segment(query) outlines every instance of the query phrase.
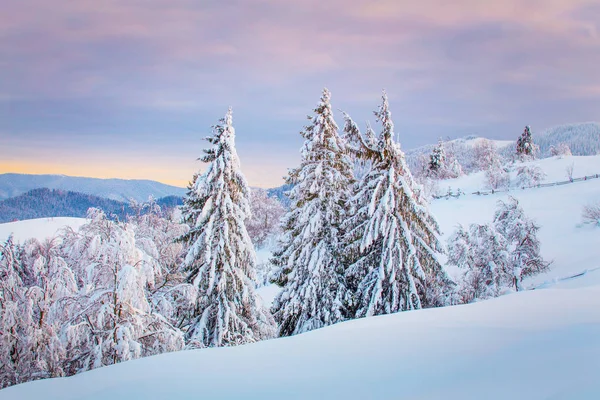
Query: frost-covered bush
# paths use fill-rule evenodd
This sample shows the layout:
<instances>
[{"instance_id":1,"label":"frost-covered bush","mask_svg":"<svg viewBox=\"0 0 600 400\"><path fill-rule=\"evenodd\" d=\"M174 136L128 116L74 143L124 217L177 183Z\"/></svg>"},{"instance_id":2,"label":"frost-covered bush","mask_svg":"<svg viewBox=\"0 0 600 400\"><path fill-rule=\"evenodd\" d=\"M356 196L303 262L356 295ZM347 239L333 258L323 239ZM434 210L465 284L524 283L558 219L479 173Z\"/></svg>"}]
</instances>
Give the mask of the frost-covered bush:
<instances>
[{"instance_id":1,"label":"frost-covered bush","mask_svg":"<svg viewBox=\"0 0 600 400\"><path fill-rule=\"evenodd\" d=\"M108 219L102 211L91 208L88 214L89 221L77 231L65 229L56 238L41 242L31 239L20 245L13 244L12 239L0 247L0 376L1 387L37 379L71 375L97 367L144 356L176 350L183 348L183 332L175 326L194 305L195 290L183 282L178 270L183 244L173 242L173 238L188 228L171 220L157 208L130 218L128 223L119 223ZM140 207L155 207L152 203Z\"/></svg>"},{"instance_id":2,"label":"frost-covered bush","mask_svg":"<svg viewBox=\"0 0 600 400\"><path fill-rule=\"evenodd\" d=\"M467 304L477 299L485 299L498 296L502 288L508 285L506 272L509 259L509 255L506 249L507 244L505 238L490 224L479 225L472 223L468 229L461 227L448 238L448 263L457 267L464 271L458 290L460 301Z\"/></svg>"},{"instance_id":3,"label":"frost-covered bush","mask_svg":"<svg viewBox=\"0 0 600 400\"><path fill-rule=\"evenodd\" d=\"M256 248L261 247L265 245L269 238L276 236L281 233L280 220L285 211L280 201L273 197L269 197L266 190L262 189L252 189L250 193L250 200L251 217L246 220L246 226L249 235Z\"/></svg>"},{"instance_id":4,"label":"frost-covered bush","mask_svg":"<svg viewBox=\"0 0 600 400\"><path fill-rule=\"evenodd\" d=\"M582 216L583 222L587 224L591 224L600 226L600 202L594 202L584 206L582 212Z\"/></svg>"},{"instance_id":5,"label":"frost-covered bush","mask_svg":"<svg viewBox=\"0 0 600 400\"><path fill-rule=\"evenodd\" d=\"M507 202L499 200L492 224L471 224L468 229L461 227L448 238L448 263L463 269L463 275L457 290L461 302L466 302L498 296L504 289L513 288L518 291L522 289L521 283L524 278L536 275L547 270L549 263L543 260L540 253L540 243L537 237L539 226L526 215L516 199L510 197Z\"/></svg>"},{"instance_id":6,"label":"frost-covered bush","mask_svg":"<svg viewBox=\"0 0 600 400\"><path fill-rule=\"evenodd\" d=\"M569 147L566 143L561 143L556 146L552 145L549 150L551 156L555 156L562 157L569 156L573 155Z\"/></svg>"},{"instance_id":7,"label":"frost-covered bush","mask_svg":"<svg viewBox=\"0 0 600 400\"><path fill-rule=\"evenodd\" d=\"M499 200L494 217L494 227L506 240L508 250L510 253L509 268L506 272L511 278L515 290L521 290L521 283L524 278L536 275L547 270L549 263L544 260L540 253L540 242L537 236L540 226L536 224L533 220L526 216L523 209L515 198L509 196L508 201Z\"/></svg>"},{"instance_id":8,"label":"frost-covered bush","mask_svg":"<svg viewBox=\"0 0 600 400\"><path fill-rule=\"evenodd\" d=\"M510 177L509 173L506 168L498 163L494 163L485 171L485 175L487 186L492 189L495 190L506 188L508 188L510 184Z\"/></svg>"},{"instance_id":9,"label":"frost-covered bush","mask_svg":"<svg viewBox=\"0 0 600 400\"><path fill-rule=\"evenodd\" d=\"M537 185L545 179L546 175L540 167L536 165L523 165L517 167L516 186L519 187L529 187Z\"/></svg>"}]
</instances>

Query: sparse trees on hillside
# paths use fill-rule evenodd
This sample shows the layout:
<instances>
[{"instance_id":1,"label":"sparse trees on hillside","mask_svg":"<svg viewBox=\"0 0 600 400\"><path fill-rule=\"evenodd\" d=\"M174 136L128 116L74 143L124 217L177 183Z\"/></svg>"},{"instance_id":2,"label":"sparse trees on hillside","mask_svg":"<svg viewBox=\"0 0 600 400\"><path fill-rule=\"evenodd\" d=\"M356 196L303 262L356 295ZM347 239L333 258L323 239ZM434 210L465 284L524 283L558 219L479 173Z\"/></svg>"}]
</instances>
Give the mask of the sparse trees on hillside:
<instances>
[{"instance_id":1,"label":"sparse trees on hillside","mask_svg":"<svg viewBox=\"0 0 600 400\"><path fill-rule=\"evenodd\" d=\"M485 176L488 187L495 190L508 187L510 184L510 176L506 168L498 160L493 162L485 172Z\"/></svg>"},{"instance_id":2,"label":"sparse trees on hillside","mask_svg":"<svg viewBox=\"0 0 600 400\"><path fill-rule=\"evenodd\" d=\"M444 142L440 139L438 143L431 153L427 167L427 176L436 179L450 179L460 177L463 173L462 168L459 162L455 156L454 146Z\"/></svg>"},{"instance_id":3,"label":"sparse trees on hillside","mask_svg":"<svg viewBox=\"0 0 600 400\"><path fill-rule=\"evenodd\" d=\"M483 138L475 144L473 149L474 157L474 163L479 170L485 170L489 169L491 165L500 160L495 143L493 141Z\"/></svg>"},{"instance_id":4,"label":"sparse trees on hillside","mask_svg":"<svg viewBox=\"0 0 600 400\"><path fill-rule=\"evenodd\" d=\"M475 300L498 296L502 290L512 287L517 291L522 289L521 283L524 278L536 275L547 270L549 263L544 261L540 253L540 243L537 235L540 227L526 215L516 199L509 197L508 201L499 200L494 216L493 224L471 224L468 230L461 227L448 238L448 264L457 266L463 270L463 275L458 292L462 302L470 302Z\"/></svg>"},{"instance_id":5,"label":"sparse trees on hillside","mask_svg":"<svg viewBox=\"0 0 600 400\"><path fill-rule=\"evenodd\" d=\"M497 151L496 146L493 142L487 139L481 139L481 141L475 145L474 150L476 163L481 170L485 171L486 182L490 188L494 190L509 186L510 181L510 177L507 170L503 165L500 156Z\"/></svg>"},{"instance_id":6,"label":"sparse trees on hillside","mask_svg":"<svg viewBox=\"0 0 600 400\"><path fill-rule=\"evenodd\" d=\"M344 225L346 232L346 247L345 252L350 264L346 272L347 282L354 295L351 305L352 316L361 317L421 308L436 304L439 299L428 298L428 294L441 292L430 289L428 285L444 288L450 285L450 280L437 257L443 250L438 238L439 230L437 223L427 209L426 203L407 166L400 145L394 142L394 127L389 109L387 97L384 92L381 106L375 114L382 127L381 133L376 137L369 130L364 138L355 123L346 115L345 131L350 143L349 149L358 157L371 160L371 170L358 182L352 201L352 215Z\"/></svg>"},{"instance_id":7,"label":"sparse trees on hillside","mask_svg":"<svg viewBox=\"0 0 600 400\"><path fill-rule=\"evenodd\" d=\"M291 208L284 218L284 233L279 250L274 253L273 262L277 269L274 275L274 282L283 287L272 306L272 312L279 325L279 336L288 336L330 325L343 320L343 304L346 292L343 276L342 232L339 226L347 217L348 190L352 183L353 164L347 155L344 141L338 133L338 127L333 117L330 101L330 92L325 88L310 123L301 134L305 140L301 153L301 165L290 172L286 183L294 185L290 193Z\"/></svg>"},{"instance_id":8,"label":"sparse trees on hillside","mask_svg":"<svg viewBox=\"0 0 600 400\"><path fill-rule=\"evenodd\" d=\"M189 274L187 279L198 291L196 306L187 326L186 338L190 347L230 346L253 342L272 337L274 333L274 321L255 292L255 253L244 222L250 216L249 189L241 170L235 146L235 133L232 123L231 108L217 126L213 126L213 135L205 139L213 146L204 150L205 154L200 160L209 164L202 175L197 174L184 201L183 218L191 229L180 238L189 248L182 265Z\"/></svg>"}]
</instances>

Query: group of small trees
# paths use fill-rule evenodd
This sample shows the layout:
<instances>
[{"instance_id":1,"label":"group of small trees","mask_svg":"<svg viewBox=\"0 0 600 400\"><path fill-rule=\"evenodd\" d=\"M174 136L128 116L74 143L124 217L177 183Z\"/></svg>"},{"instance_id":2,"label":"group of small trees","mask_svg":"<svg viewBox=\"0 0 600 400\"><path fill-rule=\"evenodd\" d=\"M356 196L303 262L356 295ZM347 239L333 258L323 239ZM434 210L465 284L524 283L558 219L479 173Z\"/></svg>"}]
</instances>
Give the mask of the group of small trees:
<instances>
[{"instance_id":1,"label":"group of small trees","mask_svg":"<svg viewBox=\"0 0 600 400\"><path fill-rule=\"evenodd\" d=\"M47 377L67 376L94 368L144 356L182 349L184 345L183 335L178 326L186 319L195 290L186 284L178 272L183 246L173 242L185 227L159 215L161 209L155 208L154 212L136 217L125 223L113 222L99 209L90 209L88 222L77 231L67 229L53 239L40 242L32 238L19 246L10 239L0 247L0 380L4 386Z\"/></svg>"},{"instance_id":2,"label":"group of small trees","mask_svg":"<svg viewBox=\"0 0 600 400\"><path fill-rule=\"evenodd\" d=\"M522 289L521 283L524 278L543 272L548 268L549 263L543 260L540 254L540 243L537 236L540 227L532 220L525 215L523 210L516 199L510 197L507 202L499 200L492 224L472 224L466 229L460 226L458 230L451 235L448 241L448 261L450 265L455 265L463 270L463 277L458 292L461 302L466 302L498 296L502 291L512 287L517 291Z\"/></svg>"},{"instance_id":3,"label":"group of small trees","mask_svg":"<svg viewBox=\"0 0 600 400\"><path fill-rule=\"evenodd\" d=\"M430 155L426 170L426 176L435 179L451 179L459 177L463 175L463 169L454 152L453 145L449 142L445 142L440 139L438 143Z\"/></svg>"}]
</instances>

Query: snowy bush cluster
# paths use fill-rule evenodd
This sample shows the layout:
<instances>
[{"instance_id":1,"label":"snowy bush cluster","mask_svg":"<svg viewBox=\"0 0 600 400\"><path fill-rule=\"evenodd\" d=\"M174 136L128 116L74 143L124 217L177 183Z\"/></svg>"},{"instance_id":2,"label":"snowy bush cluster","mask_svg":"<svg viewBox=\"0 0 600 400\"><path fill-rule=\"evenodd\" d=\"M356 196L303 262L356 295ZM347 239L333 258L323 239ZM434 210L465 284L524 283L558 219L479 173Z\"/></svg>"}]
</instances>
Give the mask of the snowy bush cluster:
<instances>
[{"instance_id":1,"label":"snowy bush cluster","mask_svg":"<svg viewBox=\"0 0 600 400\"><path fill-rule=\"evenodd\" d=\"M154 203L150 203L152 210L122 223L109 220L101 210L91 208L88 214L89 221L78 232L68 229L53 239L42 242L32 239L21 245L15 244L10 238L0 249L0 380L2 387L40 378L66 376L98 367L149 355L182 349L184 345L182 331L178 328L186 319L196 292L195 288L185 283L179 269L184 245L173 241L184 232L185 226L173 222L161 213L160 208Z\"/></svg>"},{"instance_id":2,"label":"snowy bush cluster","mask_svg":"<svg viewBox=\"0 0 600 400\"><path fill-rule=\"evenodd\" d=\"M591 203L584 206L582 212L582 218L584 223L594 225L600 226L600 201L598 202Z\"/></svg>"},{"instance_id":3,"label":"snowy bush cluster","mask_svg":"<svg viewBox=\"0 0 600 400\"><path fill-rule=\"evenodd\" d=\"M540 243L537 237L539 226L525 215L517 200L511 197L508 202L499 201L492 224L472 224L466 229L461 226L448 240L448 264L457 266L463 270L463 276L458 289L459 302L465 303L497 296L503 291L511 287L520 291L523 278L537 274L546 270L549 264L543 260L540 254Z\"/></svg>"}]
</instances>

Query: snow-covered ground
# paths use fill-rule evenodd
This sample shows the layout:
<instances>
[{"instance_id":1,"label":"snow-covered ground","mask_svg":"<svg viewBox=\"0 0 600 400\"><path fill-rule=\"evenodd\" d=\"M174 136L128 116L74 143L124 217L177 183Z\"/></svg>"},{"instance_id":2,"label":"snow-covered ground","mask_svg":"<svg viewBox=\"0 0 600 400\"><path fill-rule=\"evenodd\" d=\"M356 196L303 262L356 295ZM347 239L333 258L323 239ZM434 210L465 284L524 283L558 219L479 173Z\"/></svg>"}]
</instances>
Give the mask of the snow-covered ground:
<instances>
[{"instance_id":1,"label":"snow-covered ground","mask_svg":"<svg viewBox=\"0 0 600 400\"><path fill-rule=\"evenodd\" d=\"M431 206L446 239L458 224L491 222L497 201L511 195L518 199L528 215L542 226L539 233L544 258L554 261L550 271L526 281L525 286L537 289L511 294L474 304L417 311L351 321L289 338L276 339L239 347L185 351L132 361L84 373L73 377L32 382L0 391L0 400L55 399L194 399L198 398L221 399L339 398L350 399L382 398L439 399L600 399L600 228L581 225L581 207L591 201L600 200L600 178L561 186L513 191L485 196L470 195L454 199L434 201ZM542 160L537 162L548 175L547 181L565 180L564 167L574 161L574 177L600 173L600 156ZM455 187L473 188L483 183L483 176L475 174L457 179ZM274 286L258 289L267 304L278 291ZM269 252L259 252L259 260L268 260Z\"/></svg>"},{"instance_id":2,"label":"snow-covered ground","mask_svg":"<svg viewBox=\"0 0 600 400\"><path fill-rule=\"evenodd\" d=\"M517 167L523 165L537 165L545 172L546 176L542 183L547 183L565 181L569 179L566 172L568 166L573 165L573 178L600 174L600 155L594 156L567 156L562 158L556 157L549 158L523 163L515 163L510 174L511 182L516 182ZM450 179L439 182L439 190L442 194L447 192L448 187L452 188L454 193L458 189L465 193L470 194L479 191L485 191L490 189L487 186L484 171L474 173L454 179Z\"/></svg>"},{"instance_id":3,"label":"snow-covered ground","mask_svg":"<svg viewBox=\"0 0 600 400\"><path fill-rule=\"evenodd\" d=\"M44 218L20 221L0 224L0 243L2 243L12 234L16 242L22 242L27 239L34 238L41 240L52 237L60 230L68 226L77 229L84 224L87 220L83 218L58 217L52 218Z\"/></svg>"},{"instance_id":4,"label":"snow-covered ground","mask_svg":"<svg viewBox=\"0 0 600 400\"><path fill-rule=\"evenodd\" d=\"M140 399L432 399L600 399L600 285L578 289L548 289L523 292L475 304L402 313L352 321L289 338L276 339L238 347L185 351L142 359L98 369L68 378L37 381L0 391L1 400L52 399L71 400Z\"/></svg>"}]
</instances>

